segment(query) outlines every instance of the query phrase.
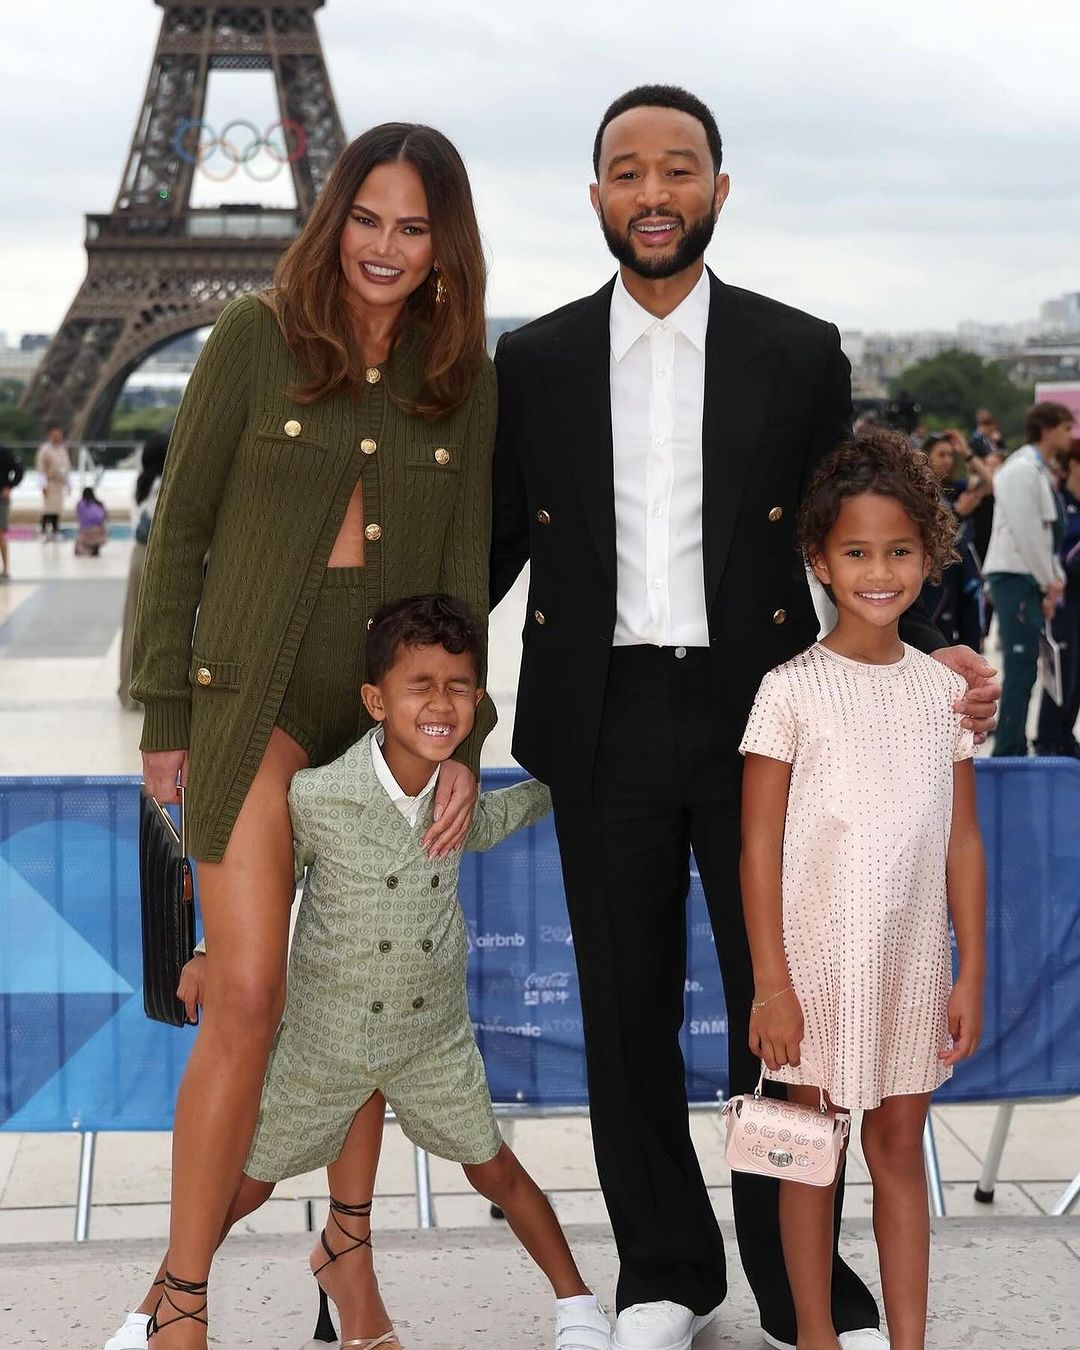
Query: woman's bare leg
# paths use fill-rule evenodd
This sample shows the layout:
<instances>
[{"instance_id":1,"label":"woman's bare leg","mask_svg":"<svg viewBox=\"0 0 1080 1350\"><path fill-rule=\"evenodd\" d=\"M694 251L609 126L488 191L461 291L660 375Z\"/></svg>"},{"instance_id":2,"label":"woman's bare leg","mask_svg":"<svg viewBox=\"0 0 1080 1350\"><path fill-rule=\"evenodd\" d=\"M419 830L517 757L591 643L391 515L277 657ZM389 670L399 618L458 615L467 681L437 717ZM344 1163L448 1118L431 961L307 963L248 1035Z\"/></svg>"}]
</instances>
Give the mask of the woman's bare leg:
<instances>
[{"instance_id":1,"label":"woman's bare leg","mask_svg":"<svg viewBox=\"0 0 1080 1350\"><path fill-rule=\"evenodd\" d=\"M293 775L307 764L307 756L291 738L275 727L220 863L199 863L200 900L207 943L206 990L203 1019L178 1095L174 1120L172 1197L168 1270L183 1281L205 1281L240 1179L254 1130L266 1064L283 1005L289 913L294 890L293 849L286 794ZM154 1350L201 1350L206 1344L206 1328L190 1319L176 1320L174 1308L163 1304ZM195 1311L204 1301L203 1296L169 1292L175 1308Z\"/></svg>"},{"instance_id":2,"label":"woman's bare leg","mask_svg":"<svg viewBox=\"0 0 1080 1350\"><path fill-rule=\"evenodd\" d=\"M924 1350L928 1292L930 1232L927 1186L922 1144L923 1130L930 1099L929 1093L885 1098L878 1108L864 1113L861 1136L864 1154L873 1184L873 1224L878 1249L887 1323L892 1350Z\"/></svg>"},{"instance_id":3,"label":"woman's bare leg","mask_svg":"<svg viewBox=\"0 0 1080 1350\"><path fill-rule=\"evenodd\" d=\"M375 1338L389 1331L392 1325L380 1295L370 1245L362 1245L331 1263L321 1241L317 1242L311 1257L312 1270L320 1269L317 1280L335 1304L341 1318L341 1340ZM384 1127L385 1099L376 1092L355 1115L339 1158L327 1168L330 1195L335 1201L353 1207L364 1207L372 1201ZM342 1252L371 1234L370 1217L330 1213L325 1229L325 1241L334 1253Z\"/></svg>"},{"instance_id":4,"label":"woman's bare leg","mask_svg":"<svg viewBox=\"0 0 1080 1350\"><path fill-rule=\"evenodd\" d=\"M225 1240L234 1225L241 1219L260 1208L270 1197L274 1188L273 1183L259 1181L245 1174L234 1198L221 1233L219 1244ZM167 1266L167 1255L162 1261L155 1275L154 1280L142 1302L135 1311L148 1316L154 1311L161 1296L161 1287Z\"/></svg>"}]
</instances>

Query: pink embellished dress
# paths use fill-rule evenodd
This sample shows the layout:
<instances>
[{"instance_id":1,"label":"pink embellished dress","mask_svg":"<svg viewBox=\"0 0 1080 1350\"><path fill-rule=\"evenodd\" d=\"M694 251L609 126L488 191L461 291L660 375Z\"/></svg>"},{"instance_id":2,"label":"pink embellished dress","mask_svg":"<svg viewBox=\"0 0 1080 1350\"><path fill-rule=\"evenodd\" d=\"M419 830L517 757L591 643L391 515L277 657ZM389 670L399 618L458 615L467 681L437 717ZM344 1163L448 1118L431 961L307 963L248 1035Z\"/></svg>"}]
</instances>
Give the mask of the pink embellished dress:
<instances>
[{"instance_id":1,"label":"pink embellished dress","mask_svg":"<svg viewBox=\"0 0 1080 1350\"><path fill-rule=\"evenodd\" d=\"M784 944L805 1024L800 1066L767 1074L778 1081L823 1087L837 1107L874 1109L885 1097L933 1091L952 1074L937 1055L952 1046L946 1016L952 976L945 865L951 822L954 761L974 756L973 737L951 705L964 691L964 681L934 659L906 645L901 661L887 665L868 665L833 653L819 643L765 675L739 750L792 764L782 866Z\"/></svg>"}]
</instances>

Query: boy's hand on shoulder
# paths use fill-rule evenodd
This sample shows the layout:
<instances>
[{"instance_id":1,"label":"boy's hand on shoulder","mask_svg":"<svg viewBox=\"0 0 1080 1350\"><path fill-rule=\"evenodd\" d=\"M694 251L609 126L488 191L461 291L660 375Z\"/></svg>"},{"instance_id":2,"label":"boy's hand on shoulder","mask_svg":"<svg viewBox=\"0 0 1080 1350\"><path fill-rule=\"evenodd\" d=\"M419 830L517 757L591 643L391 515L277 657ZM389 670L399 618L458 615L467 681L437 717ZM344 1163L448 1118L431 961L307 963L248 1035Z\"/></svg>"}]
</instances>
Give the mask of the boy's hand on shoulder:
<instances>
[{"instance_id":1,"label":"boy's hand on shoulder","mask_svg":"<svg viewBox=\"0 0 1080 1350\"><path fill-rule=\"evenodd\" d=\"M453 760L449 760L441 765L436 791L432 825L423 837L422 845L429 859L434 860L446 857L451 852L462 847L468 834L478 798L477 778L468 767Z\"/></svg>"},{"instance_id":2,"label":"boy's hand on shoulder","mask_svg":"<svg viewBox=\"0 0 1080 1350\"><path fill-rule=\"evenodd\" d=\"M177 998L184 1003L189 1022L197 1024L199 1007L203 1006L206 975L206 956L202 953L197 953L183 966L176 993Z\"/></svg>"},{"instance_id":3,"label":"boy's hand on shoulder","mask_svg":"<svg viewBox=\"0 0 1080 1350\"><path fill-rule=\"evenodd\" d=\"M981 981L967 980L961 975L955 983L948 1001L948 1023L953 1042L952 1050L939 1052L939 1058L943 1064L950 1066L971 1056L978 1047L981 1037L983 1022L983 995Z\"/></svg>"},{"instance_id":4,"label":"boy's hand on shoulder","mask_svg":"<svg viewBox=\"0 0 1080 1350\"><path fill-rule=\"evenodd\" d=\"M804 1019L800 1003L793 989L789 989L767 1003L765 1007L750 1010L749 1047L756 1056L764 1060L768 1070L774 1071L787 1065L800 1066L800 1047L804 1034Z\"/></svg>"}]
</instances>

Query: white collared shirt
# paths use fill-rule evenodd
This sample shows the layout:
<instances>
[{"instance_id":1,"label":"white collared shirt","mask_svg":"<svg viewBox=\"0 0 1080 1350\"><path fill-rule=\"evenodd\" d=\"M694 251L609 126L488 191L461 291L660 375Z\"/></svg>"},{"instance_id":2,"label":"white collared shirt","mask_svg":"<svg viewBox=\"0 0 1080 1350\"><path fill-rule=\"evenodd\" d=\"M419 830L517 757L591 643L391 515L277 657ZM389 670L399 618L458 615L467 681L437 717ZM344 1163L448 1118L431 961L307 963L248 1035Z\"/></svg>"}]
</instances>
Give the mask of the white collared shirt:
<instances>
[{"instance_id":1,"label":"white collared shirt","mask_svg":"<svg viewBox=\"0 0 1080 1350\"><path fill-rule=\"evenodd\" d=\"M407 795L397 782L386 762L382 749L384 730L380 725L371 740L371 754L376 776L389 797L411 826L415 826L425 800L435 787L439 776L440 765L436 765L435 769L427 783L420 793L414 797Z\"/></svg>"},{"instance_id":2,"label":"white collared shirt","mask_svg":"<svg viewBox=\"0 0 1080 1350\"><path fill-rule=\"evenodd\" d=\"M617 567L617 616L613 645L709 646L702 543L702 427L705 375L705 345L710 303L710 276L704 269L697 285L672 313L660 321L632 299L619 274L610 307L610 387L612 418Z\"/></svg>"},{"instance_id":3,"label":"white collared shirt","mask_svg":"<svg viewBox=\"0 0 1080 1350\"><path fill-rule=\"evenodd\" d=\"M1064 573L1054 548L1054 529L1058 516L1053 479L1050 470L1036 446L1028 444L1011 453L994 475L994 510L991 537L982 569L985 576L995 572L1027 574L1033 577L1044 593L1054 581L1063 579Z\"/></svg>"}]
</instances>

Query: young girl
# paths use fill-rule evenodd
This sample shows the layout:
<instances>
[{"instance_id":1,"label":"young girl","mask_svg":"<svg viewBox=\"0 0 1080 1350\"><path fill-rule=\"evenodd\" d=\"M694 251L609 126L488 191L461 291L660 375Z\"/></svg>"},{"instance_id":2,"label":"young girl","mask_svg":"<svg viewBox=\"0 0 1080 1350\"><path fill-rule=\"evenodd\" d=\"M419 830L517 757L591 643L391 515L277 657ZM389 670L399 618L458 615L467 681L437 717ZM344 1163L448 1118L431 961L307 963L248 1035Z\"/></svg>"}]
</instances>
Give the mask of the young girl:
<instances>
[{"instance_id":1,"label":"young girl","mask_svg":"<svg viewBox=\"0 0 1080 1350\"><path fill-rule=\"evenodd\" d=\"M108 536L107 522L108 516L106 507L96 496L91 487L85 487L76 506L78 522L78 531L75 543L75 555L98 556Z\"/></svg>"},{"instance_id":2,"label":"young girl","mask_svg":"<svg viewBox=\"0 0 1080 1350\"><path fill-rule=\"evenodd\" d=\"M937 661L902 643L897 620L918 596L923 583L954 559L954 522L923 454L912 451L903 436L875 428L841 446L818 467L801 511L799 538L809 564L837 605L839 619L826 638L764 677L740 748L745 755L741 879L755 981L749 1045L794 1102L817 1106L819 1083L836 1108L864 1110L861 1138L873 1185L873 1214L892 1350L923 1350L925 1334L929 1253L929 1220L921 1141L930 1095L977 1046L981 1030L984 944L984 862L976 815L973 739L952 707L964 683ZM838 1350L830 1307L834 1190L785 1181L780 1186L781 1232L798 1322L798 1350ZM948 923L950 914L959 950L959 976L953 984Z\"/></svg>"}]
</instances>

